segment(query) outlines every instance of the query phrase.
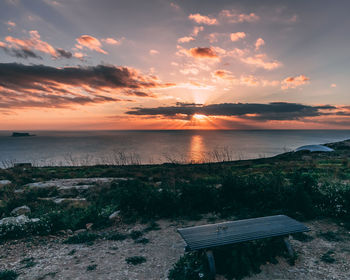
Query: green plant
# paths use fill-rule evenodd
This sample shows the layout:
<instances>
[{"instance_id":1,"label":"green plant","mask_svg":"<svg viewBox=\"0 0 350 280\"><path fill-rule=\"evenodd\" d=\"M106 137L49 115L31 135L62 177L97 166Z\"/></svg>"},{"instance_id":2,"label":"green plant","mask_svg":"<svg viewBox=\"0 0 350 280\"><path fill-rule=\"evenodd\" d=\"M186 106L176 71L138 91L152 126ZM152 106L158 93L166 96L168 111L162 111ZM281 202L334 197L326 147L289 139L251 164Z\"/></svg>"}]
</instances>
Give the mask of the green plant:
<instances>
[{"instance_id":1,"label":"green plant","mask_svg":"<svg viewBox=\"0 0 350 280\"><path fill-rule=\"evenodd\" d=\"M12 270L0 270L0 280L13 280L18 279L16 278L20 275L18 273Z\"/></svg>"},{"instance_id":2,"label":"green plant","mask_svg":"<svg viewBox=\"0 0 350 280\"><path fill-rule=\"evenodd\" d=\"M128 236L124 234L117 232L111 232L113 233L109 233L106 238L109 240L120 241L125 240Z\"/></svg>"},{"instance_id":3,"label":"green plant","mask_svg":"<svg viewBox=\"0 0 350 280\"><path fill-rule=\"evenodd\" d=\"M93 265L89 265L87 268L87 271L92 271L96 270L97 266L97 264L91 264Z\"/></svg>"},{"instance_id":4,"label":"green plant","mask_svg":"<svg viewBox=\"0 0 350 280\"><path fill-rule=\"evenodd\" d=\"M334 255L334 251L330 250L328 251L324 254L321 257L321 261L325 262L326 263L334 263L336 261L333 257Z\"/></svg>"},{"instance_id":5,"label":"green plant","mask_svg":"<svg viewBox=\"0 0 350 280\"><path fill-rule=\"evenodd\" d=\"M84 232L68 237L64 242L64 243L71 244L80 244L85 243L90 244L94 241L100 237L100 235L93 233L85 232Z\"/></svg>"},{"instance_id":6,"label":"green plant","mask_svg":"<svg viewBox=\"0 0 350 280\"><path fill-rule=\"evenodd\" d=\"M142 256L132 256L134 257L129 257L125 259L128 264L136 265L141 264L145 262L146 262L146 258Z\"/></svg>"},{"instance_id":7,"label":"green plant","mask_svg":"<svg viewBox=\"0 0 350 280\"><path fill-rule=\"evenodd\" d=\"M130 237L134 240L135 240L139 238L143 235L143 232L142 231L134 230L132 232L131 230Z\"/></svg>"}]
</instances>

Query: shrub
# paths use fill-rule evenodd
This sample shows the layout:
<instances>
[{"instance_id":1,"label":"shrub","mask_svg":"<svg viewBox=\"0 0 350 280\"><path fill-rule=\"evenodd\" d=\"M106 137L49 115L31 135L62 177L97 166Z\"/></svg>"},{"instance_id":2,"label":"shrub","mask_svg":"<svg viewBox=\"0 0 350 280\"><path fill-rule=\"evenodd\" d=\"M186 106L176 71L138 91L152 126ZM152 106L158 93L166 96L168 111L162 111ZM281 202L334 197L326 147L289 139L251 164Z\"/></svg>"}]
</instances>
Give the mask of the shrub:
<instances>
[{"instance_id":1,"label":"shrub","mask_svg":"<svg viewBox=\"0 0 350 280\"><path fill-rule=\"evenodd\" d=\"M271 239L267 239L228 246L224 246L213 249L217 273L223 275L228 279L240 279L253 273L260 273L260 265L267 263L265 262L277 263L276 256L280 256L285 255L285 246L282 238L273 238ZM209 274L207 260L204 252L194 252L192 253L187 253L182 257L180 259L169 272L169 279L174 280L210 279Z\"/></svg>"},{"instance_id":2,"label":"shrub","mask_svg":"<svg viewBox=\"0 0 350 280\"><path fill-rule=\"evenodd\" d=\"M128 264L136 265L141 264L145 262L146 262L146 258L142 256L132 256L134 257L129 257L125 259Z\"/></svg>"},{"instance_id":3,"label":"shrub","mask_svg":"<svg viewBox=\"0 0 350 280\"><path fill-rule=\"evenodd\" d=\"M114 233L110 233L107 235L107 239L109 240L120 241L124 240L128 237L127 235L116 232L112 232Z\"/></svg>"},{"instance_id":4,"label":"shrub","mask_svg":"<svg viewBox=\"0 0 350 280\"><path fill-rule=\"evenodd\" d=\"M71 244L79 244L86 243L90 244L91 243L100 237L100 235L92 233L87 232L83 232L69 237L64 241L64 243Z\"/></svg>"},{"instance_id":5,"label":"shrub","mask_svg":"<svg viewBox=\"0 0 350 280\"><path fill-rule=\"evenodd\" d=\"M18 275L19 277L18 273L12 270L0 270L0 280L13 280L17 279Z\"/></svg>"},{"instance_id":6,"label":"shrub","mask_svg":"<svg viewBox=\"0 0 350 280\"><path fill-rule=\"evenodd\" d=\"M89 265L87 268L87 271L92 271L96 270L97 266L97 264L91 264L93 265Z\"/></svg>"}]
</instances>

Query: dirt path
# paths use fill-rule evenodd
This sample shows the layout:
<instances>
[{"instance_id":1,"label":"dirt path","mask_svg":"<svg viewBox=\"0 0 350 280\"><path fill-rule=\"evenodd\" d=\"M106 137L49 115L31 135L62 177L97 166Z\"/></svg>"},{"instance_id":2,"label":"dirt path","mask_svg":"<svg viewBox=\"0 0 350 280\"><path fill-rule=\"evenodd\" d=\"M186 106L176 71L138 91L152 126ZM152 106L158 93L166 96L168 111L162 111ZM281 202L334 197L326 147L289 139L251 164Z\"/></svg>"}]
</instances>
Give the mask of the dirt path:
<instances>
[{"instance_id":1,"label":"dirt path","mask_svg":"<svg viewBox=\"0 0 350 280\"><path fill-rule=\"evenodd\" d=\"M65 244L61 243L67 236L38 237L8 242L0 246L0 269L13 269L20 273L19 279L110 279L124 280L131 279L136 280L167 279L168 271L183 253L184 243L176 231L177 227L202 224L207 222L203 220L198 222L174 223L167 221L158 221L162 230L148 232L143 236L149 239L149 244L136 244L131 238L123 241L98 240L92 245L81 244L77 245ZM314 238L306 243L293 239L291 241L294 248L299 256L295 266L290 266L284 259L280 259L277 265L269 264L261 267L262 272L247 279L293 279L297 280L304 279L316 280L327 279L350 279L350 234L342 228L327 221L317 221L306 224L313 230L309 235ZM139 265L130 265L126 263L125 258L133 256L142 256L146 257L146 262ZM144 225L135 225L133 226L124 226L121 231L141 230ZM329 253L330 259L335 259L334 263L321 262L321 257L329 251L334 251ZM328 234L321 236L321 232ZM330 232L337 233L334 235L328 233Z\"/></svg>"}]
</instances>

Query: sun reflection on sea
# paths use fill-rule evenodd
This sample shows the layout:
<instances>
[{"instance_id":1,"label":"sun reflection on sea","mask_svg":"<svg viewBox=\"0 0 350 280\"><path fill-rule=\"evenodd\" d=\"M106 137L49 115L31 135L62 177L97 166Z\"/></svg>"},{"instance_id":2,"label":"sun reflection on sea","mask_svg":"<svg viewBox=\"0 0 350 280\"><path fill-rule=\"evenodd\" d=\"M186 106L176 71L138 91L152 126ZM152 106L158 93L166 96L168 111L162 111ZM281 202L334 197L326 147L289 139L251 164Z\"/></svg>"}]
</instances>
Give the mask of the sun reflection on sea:
<instances>
[{"instance_id":1,"label":"sun reflection on sea","mask_svg":"<svg viewBox=\"0 0 350 280\"><path fill-rule=\"evenodd\" d=\"M189 158L192 163L195 163L200 162L203 160L203 156L205 149L204 143L203 142L203 138L202 136L197 134L198 135L194 135L191 137L190 150Z\"/></svg>"}]
</instances>

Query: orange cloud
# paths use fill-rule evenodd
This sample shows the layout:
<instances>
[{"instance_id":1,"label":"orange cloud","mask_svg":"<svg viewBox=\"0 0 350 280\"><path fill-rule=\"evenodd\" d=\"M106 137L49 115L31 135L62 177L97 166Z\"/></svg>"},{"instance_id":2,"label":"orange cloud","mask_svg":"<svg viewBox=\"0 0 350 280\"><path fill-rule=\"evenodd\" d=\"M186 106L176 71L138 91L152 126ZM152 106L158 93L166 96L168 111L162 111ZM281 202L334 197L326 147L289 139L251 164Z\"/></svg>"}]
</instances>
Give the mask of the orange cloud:
<instances>
[{"instance_id":1,"label":"orange cloud","mask_svg":"<svg viewBox=\"0 0 350 280\"><path fill-rule=\"evenodd\" d=\"M16 27L16 23L12 21L11 22L10 20L6 22L7 25L11 27Z\"/></svg>"},{"instance_id":2,"label":"orange cloud","mask_svg":"<svg viewBox=\"0 0 350 280\"><path fill-rule=\"evenodd\" d=\"M157 50L152 49L148 52L152 55L160 54L159 53L159 51Z\"/></svg>"},{"instance_id":3,"label":"orange cloud","mask_svg":"<svg viewBox=\"0 0 350 280\"><path fill-rule=\"evenodd\" d=\"M59 54L53 46L48 43L41 40L38 31L34 30L30 31L29 30L30 38L28 39L21 39L15 38L11 36L7 36L5 39L9 44L12 47L25 49L30 50L32 49L35 50L49 54L54 57L58 57L60 55Z\"/></svg>"},{"instance_id":4,"label":"orange cloud","mask_svg":"<svg viewBox=\"0 0 350 280\"><path fill-rule=\"evenodd\" d=\"M281 84L282 84L281 87L284 91L285 90L289 88L294 88L298 87L302 85L308 84L310 82L310 78L305 76L306 75L301 75L293 77L288 77L283 80Z\"/></svg>"},{"instance_id":5,"label":"orange cloud","mask_svg":"<svg viewBox=\"0 0 350 280\"><path fill-rule=\"evenodd\" d=\"M218 23L217 19L208 17L209 16L206 16L202 15L198 13L196 14L190 14L188 18L194 21L199 24L213 25L217 25Z\"/></svg>"},{"instance_id":6,"label":"orange cloud","mask_svg":"<svg viewBox=\"0 0 350 280\"><path fill-rule=\"evenodd\" d=\"M80 45L80 47L85 47L91 50L93 50L103 54L109 54L101 48L101 44L99 40L96 38L92 36L88 35L83 35L76 39L76 40L79 44L77 47Z\"/></svg>"},{"instance_id":7,"label":"orange cloud","mask_svg":"<svg viewBox=\"0 0 350 280\"><path fill-rule=\"evenodd\" d=\"M195 26L191 34L191 36L197 37L195 36L199 35L197 34L205 29L204 28L203 26Z\"/></svg>"},{"instance_id":8,"label":"orange cloud","mask_svg":"<svg viewBox=\"0 0 350 280\"><path fill-rule=\"evenodd\" d=\"M194 47L196 48L192 48L187 52L193 57L198 58L202 58L217 59L218 57L218 56L214 50L210 47Z\"/></svg>"},{"instance_id":9,"label":"orange cloud","mask_svg":"<svg viewBox=\"0 0 350 280\"><path fill-rule=\"evenodd\" d=\"M237 41L246 37L246 33L244 32L238 32L234 33L231 33L230 36L231 41Z\"/></svg>"},{"instance_id":10,"label":"orange cloud","mask_svg":"<svg viewBox=\"0 0 350 280\"><path fill-rule=\"evenodd\" d=\"M113 38L109 37L110 38L101 39L101 41L107 44L114 45L119 45L121 44L121 40L117 40Z\"/></svg>"},{"instance_id":11,"label":"orange cloud","mask_svg":"<svg viewBox=\"0 0 350 280\"><path fill-rule=\"evenodd\" d=\"M261 38L258 38L256 42L255 43L255 49L258 50L259 50L261 46L265 45L265 41Z\"/></svg>"},{"instance_id":12,"label":"orange cloud","mask_svg":"<svg viewBox=\"0 0 350 280\"><path fill-rule=\"evenodd\" d=\"M178 43L186 43L194 40L194 38L190 36L184 36L186 37L182 37L177 40Z\"/></svg>"},{"instance_id":13,"label":"orange cloud","mask_svg":"<svg viewBox=\"0 0 350 280\"><path fill-rule=\"evenodd\" d=\"M245 57L241 57L241 61L247 64L252 65L256 67L265 69L266 70L272 70L278 68L282 66L282 63L276 60L272 61L266 61L267 58L266 54L256 54L255 56Z\"/></svg>"}]
</instances>

